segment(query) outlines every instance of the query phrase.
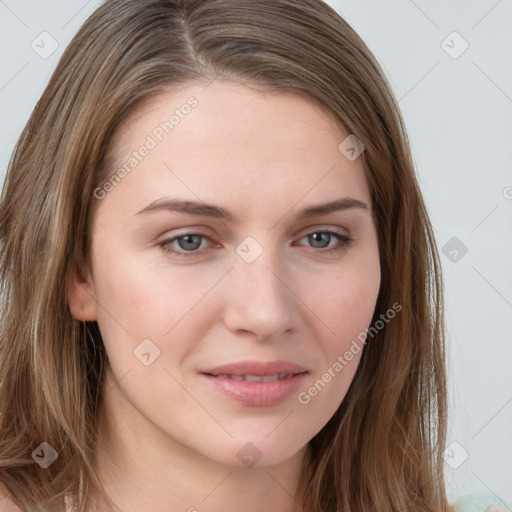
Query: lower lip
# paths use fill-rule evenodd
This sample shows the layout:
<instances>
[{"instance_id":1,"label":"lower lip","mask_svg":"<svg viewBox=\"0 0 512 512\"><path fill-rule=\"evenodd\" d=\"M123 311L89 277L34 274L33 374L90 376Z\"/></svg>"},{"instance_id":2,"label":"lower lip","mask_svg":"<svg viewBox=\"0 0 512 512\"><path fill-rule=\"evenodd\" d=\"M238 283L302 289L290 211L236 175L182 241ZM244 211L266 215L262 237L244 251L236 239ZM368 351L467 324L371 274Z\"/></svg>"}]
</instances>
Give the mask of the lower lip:
<instances>
[{"instance_id":1,"label":"lower lip","mask_svg":"<svg viewBox=\"0 0 512 512\"><path fill-rule=\"evenodd\" d=\"M226 394L240 403L251 406L269 406L274 405L294 394L299 388L308 372L306 372L283 379L269 382L251 382L226 378L221 379L207 374L200 374L204 377L216 388L226 393Z\"/></svg>"}]
</instances>

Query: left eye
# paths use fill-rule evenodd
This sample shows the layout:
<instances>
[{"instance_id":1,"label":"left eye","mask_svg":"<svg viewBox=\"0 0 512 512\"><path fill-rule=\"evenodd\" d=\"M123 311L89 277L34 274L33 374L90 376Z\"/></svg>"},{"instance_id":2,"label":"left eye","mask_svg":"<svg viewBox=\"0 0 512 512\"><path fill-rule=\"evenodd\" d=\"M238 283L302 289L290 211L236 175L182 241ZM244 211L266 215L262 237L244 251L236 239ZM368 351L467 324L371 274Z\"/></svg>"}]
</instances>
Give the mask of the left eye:
<instances>
[{"instance_id":1,"label":"left eye","mask_svg":"<svg viewBox=\"0 0 512 512\"><path fill-rule=\"evenodd\" d=\"M307 239L311 243L313 248L319 249L323 252L339 251L348 248L353 241L352 237L344 233L325 229L327 230L317 230L307 235L299 240ZM196 233L185 233L187 234L177 236L163 242L160 245L163 251L185 257L192 256L201 252L196 249L200 248L202 239L213 241L209 236ZM333 237L338 240L338 244L325 250L324 242L328 246ZM171 245L178 242L179 250Z\"/></svg>"},{"instance_id":2,"label":"left eye","mask_svg":"<svg viewBox=\"0 0 512 512\"><path fill-rule=\"evenodd\" d=\"M336 231L330 230L320 230L311 233L303 237L313 242L313 247L316 248L320 248L314 245L318 243L322 244L325 240L330 241L334 237L338 240L339 244L332 247L323 252L343 249L350 245L353 240L350 236Z\"/></svg>"},{"instance_id":3,"label":"left eye","mask_svg":"<svg viewBox=\"0 0 512 512\"><path fill-rule=\"evenodd\" d=\"M198 252L195 250L200 247L201 243L201 239L206 239L211 241L211 238L204 235L197 234L191 233L186 233L188 234L178 236L164 242L163 241L162 248L166 251L181 254L173 248L172 249L171 244L177 241L181 247L181 249L187 252Z\"/></svg>"}]
</instances>

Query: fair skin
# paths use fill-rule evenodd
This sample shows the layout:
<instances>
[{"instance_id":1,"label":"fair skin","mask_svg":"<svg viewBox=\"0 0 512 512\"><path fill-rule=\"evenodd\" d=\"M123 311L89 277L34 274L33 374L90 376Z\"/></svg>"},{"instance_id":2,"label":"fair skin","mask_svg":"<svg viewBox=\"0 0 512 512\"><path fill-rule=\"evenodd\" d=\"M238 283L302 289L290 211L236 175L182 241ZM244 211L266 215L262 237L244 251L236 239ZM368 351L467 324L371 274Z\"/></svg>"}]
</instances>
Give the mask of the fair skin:
<instances>
[{"instance_id":1,"label":"fair skin","mask_svg":"<svg viewBox=\"0 0 512 512\"><path fill-rule=\"evenodd\" d=\"M110 361L109 383L120 382L107 393L106 410L110 435L99 440L98 472L114 502L125 512L182 510L286 512L298 508L293 496L307 442L327 423L342 402L356 370L361 352L307 406L298 402L296 393L272 406L242 405L207 385L197 372L201 369L244 360L271 361L281 358L307 367L308 375L300 390L308 389L371 322L380 284L379 246L361 157L351 162L337 148L347 136L321 108L293 93L266 94L233 82L214 81L210 86L190 84L161 95L129 118L118 134L113 149L120 166L174 110L194 95L199 104L99 203L92 229L92 271L72 284L70 298L75 316L82 320L97 320ZM238 217L240 222L163 210L137 215L145 206L163 197L197 200L225 207ZM295 215L302 208L344 198L354 198L368 208L351 208L300 220ZM159 243L190 232L212 237L196 243L191 257L166 253ZM149 337L162 353L149 367L133 356L134 348ZM342 245L336 237L317 235L319 243L306 237L321 228L334 229L355 238L350 247L328 253L324 250ZM235 251L248 235L255 239L264 251L250 264ZM250 441L262 455L256 466L246 467L236 454ZM185 254L188 246L174 241L170 247Z\"/></svg>"},{"instance_id":2,"label":"fair skin","mask_svg":"<svg viewBox=\"0 0 512 512\"><path fill-rule=\"evenodd\" d=\"M337 148L347 135L319 105L292 93L269 93L218 79L208 86L191 84L165 92L131 114L117 133L113 146L117 170L171 113L193 95L199 104L139 162L137 166L98 203L92 227L91 268L85 267L68 282L68 301L77 320L98 322L109 360L104 389L105 397L97 454L97 473L110 497L122 512L206 511L287 512L301 510L294 496L306 446L338 409L353 378L361 356L361 350L307 405L298 401L298 394L313 386L371 322L380 286L378 240L361 156L350 162ZM273 406L243 405L206 383L198 370L243 360L270 361L287 359L308 369L299 390ZM231 211L239 221L160 210L138 215L138 211L164 196L218 205ZM366 205L299 219L300 209L349 197ZM161 351L159 357L146 367L133 353L143 339L150 339ZM245 465L236 454L249 442L256 447L260 458L252 468ZM166 244L185 256L164 252L162 242L188 234L203 235L191 251L183 239ZM262 251L251 264L237 253L237 246ZM354 238L348 246L333 235L313 235L326 228ZM242 243L249 236L258 243L249 246ZM102 503L101 512L111 511Z\"/></svg>"}]
</instances>

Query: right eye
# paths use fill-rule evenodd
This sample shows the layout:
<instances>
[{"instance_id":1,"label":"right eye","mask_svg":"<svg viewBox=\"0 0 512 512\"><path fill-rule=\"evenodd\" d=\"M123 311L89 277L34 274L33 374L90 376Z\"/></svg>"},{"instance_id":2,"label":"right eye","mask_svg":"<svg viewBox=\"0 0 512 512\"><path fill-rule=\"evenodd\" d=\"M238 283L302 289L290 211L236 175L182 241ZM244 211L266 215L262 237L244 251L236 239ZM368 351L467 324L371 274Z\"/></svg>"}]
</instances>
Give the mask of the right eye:
<instances>
[{"instance_id":1,"label":"right eye","mask_svg":"<svg viewBox=\"0 0 512 512\"><path fill-rule=\"evenodd\" d=\"M189 257L202 252L197 250L201 245L201 239L205 239L209 241L213 241L209 236L198 233L185 233L164 241L159 244L163 251L185 257ZM176 241L179 247L173 246Z\"/></svg>"}]
</instances>

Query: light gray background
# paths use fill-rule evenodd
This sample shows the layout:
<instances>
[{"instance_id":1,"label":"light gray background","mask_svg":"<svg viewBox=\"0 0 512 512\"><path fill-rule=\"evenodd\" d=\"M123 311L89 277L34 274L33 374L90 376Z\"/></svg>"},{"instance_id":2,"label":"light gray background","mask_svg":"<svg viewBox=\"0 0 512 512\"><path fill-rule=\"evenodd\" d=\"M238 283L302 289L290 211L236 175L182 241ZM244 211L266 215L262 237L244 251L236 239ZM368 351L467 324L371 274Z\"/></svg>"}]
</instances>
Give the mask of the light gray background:
<instances>
[{"instance_id":1,"label":"light gray background","mask_svg":"<svg viewBox=\"0 0 512 512\"><path fill-rule=\"evenodd\" d=\"M435 1L417 0L329 0L330 4L347 20L366 42L381 64L393 87L406 122L419 178L430 213L441 253L446 287L447 328L449 337L450 415L449 449L445 455L448 491L451 501L471 492L492 492L512 504L512 101L512 0ZM0 180L2 184L11 153L19 135L65 48L82 23L102 3L97 0L0 0L0 141ZM51 49L49 37L40 34L46 31L58 42L58 48L48 58L42 58L30 45ZM466 43L470 47L459 55Z\"/></svg>"}]
</instances>

